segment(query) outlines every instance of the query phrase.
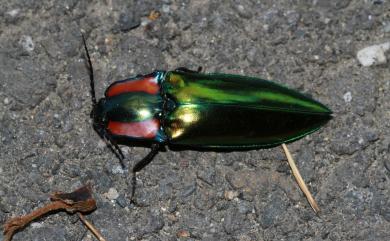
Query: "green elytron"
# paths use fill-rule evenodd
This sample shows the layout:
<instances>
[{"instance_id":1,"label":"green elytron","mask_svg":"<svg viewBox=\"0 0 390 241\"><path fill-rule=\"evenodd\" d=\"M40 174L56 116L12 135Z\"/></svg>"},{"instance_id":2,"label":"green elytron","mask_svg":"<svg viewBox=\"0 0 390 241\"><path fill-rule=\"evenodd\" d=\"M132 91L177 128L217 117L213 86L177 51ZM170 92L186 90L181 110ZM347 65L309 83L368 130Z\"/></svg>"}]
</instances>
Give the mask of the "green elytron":
<instances>
[{"instance_id":1,"label":"green elytron","mask_svg":"<svg viewBox=\"0 0 390 241\"><path fill-rule=\"evenodd\" d=\"M241 148L263 148L270 147L293 141L317 130L331 118L331 111L324 105L295 91L269 81L243 76L223 74L204 74L172 71L165 74L161 86L161 92L166 95L174 104L174 108L168 111L164 120L165 124L164 131L169 144L183 145L187 146L236 149Z\"/></svg>"}]
</instances>

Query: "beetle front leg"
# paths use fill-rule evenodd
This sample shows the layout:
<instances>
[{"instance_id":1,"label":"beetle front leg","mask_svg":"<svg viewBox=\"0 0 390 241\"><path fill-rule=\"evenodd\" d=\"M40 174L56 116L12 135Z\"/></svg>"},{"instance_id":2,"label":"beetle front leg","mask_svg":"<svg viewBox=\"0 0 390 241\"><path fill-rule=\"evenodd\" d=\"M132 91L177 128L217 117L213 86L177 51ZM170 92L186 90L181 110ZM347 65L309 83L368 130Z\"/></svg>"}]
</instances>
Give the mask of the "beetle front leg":
<instances>
[{"instance_id":1,"label":"beetle front leg","mask_svg":"<svg viewBox=\"0 0 390 241\"><path fill-rule=\"evenodd\" d=\"M136 184L136 173L140 171L152 161L155 156L158 152L160 148L160 144L155 144L152 144L151 149L147 156L146 155L143 159L136 163L132 170L133 175L132 178L132 187L130 201L131 203L136 204L134 200Z\"/></svg>"},{"instance_id":2,"label":"beetle front leg","mask_svg":"<svg viewBox=\"0 0 390 241\"><path fill-rule=\"evenodd\" d=\"M114 154L119 160L122 168L123 170L125 167L124 161L124 157L123 153L116 142L109 133L108 133L103 129L98 127L94 127L94 128L98 134L105 142L107 146Z\"/></svg>"},{"instance_id":3,"label":"beetle front leg","mask_svg":"<svg viewBox=\"0 0 390 241\"><path fill-rule=\"evenodd\" d=\"M115 141L110 137L112 136L107 135L106 137L108 141L108 146L109 148L115 155L119 160L122 168L123 170L125 167L124 160L124 156L121 150Z\"/></svg>"}]
</instances>

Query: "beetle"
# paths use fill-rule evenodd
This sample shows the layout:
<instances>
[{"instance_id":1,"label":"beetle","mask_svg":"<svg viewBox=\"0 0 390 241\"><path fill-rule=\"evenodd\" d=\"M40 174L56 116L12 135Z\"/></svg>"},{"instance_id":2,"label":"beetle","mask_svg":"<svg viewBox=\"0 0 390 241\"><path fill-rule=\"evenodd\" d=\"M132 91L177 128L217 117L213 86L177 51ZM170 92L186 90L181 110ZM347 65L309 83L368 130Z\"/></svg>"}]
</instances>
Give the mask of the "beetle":
<instances>
[{"instance_id":1,"label":"beetle","mask_svg":"<svg viewBox=\"0 0 390 241\"><path fill-rule=\"evenodd\" d=\"M133 186L131 200L134 196L136 180L136 173L150 163L161 148L166 146L170 148L225 151L270 148L286 143L290 143L318 130L332 118L332 111L325 105L307 96L280 84L259 78L237 75L218 73L205 74L201 72L201 68L195 71L182 67L172 71L166 71L158 70L151 73L113 82L106 90L103 98L97 101L95 92L93 68L84 36L83 41L87 59L90 81L90 87L92 102L92 110L90 115L93 120L93 128L100 136L107 141L108 145L124 166L123 162L124 156L118 144L130 145L140 145L150 147L150 152L141 160L136 163L132 170L133 175L132 182Z\"/></svg>"}]
</instances>

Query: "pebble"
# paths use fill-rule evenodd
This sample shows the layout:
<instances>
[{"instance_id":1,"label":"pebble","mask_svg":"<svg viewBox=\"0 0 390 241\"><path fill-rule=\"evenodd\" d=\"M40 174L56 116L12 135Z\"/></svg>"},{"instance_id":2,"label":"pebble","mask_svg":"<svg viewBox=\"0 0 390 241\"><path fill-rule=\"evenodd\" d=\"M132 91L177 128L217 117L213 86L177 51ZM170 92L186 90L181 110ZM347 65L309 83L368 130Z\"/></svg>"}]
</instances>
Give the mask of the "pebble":
<instances>
[{"instance_id":1,"label":"pebble","mask_svg":"<svg viewBox=\"0 0 390 241\"><path fill-rule=\"evenodd\" d=\"M114 175L117 174L123 174L125 171L122 167L121 165L116 165L114 166L113 166L111 171L113 175L114 173Z\"/></svg>"},{"instance_id":2,"label":"pebble","mask_svg":"<svg viewBox=\"0 0 390 241\"><path fill-rule=\"evenodd\" d=\"M23 35L19 41L19 44L22 46L23 50L24 50L30 53L31 52L35 49L35 45L31 36L25 35Z\"/></svg>"},{"instance_id":3,"label":"pebble","mask_svg":"<svg viewBox=\"0 0 390 241\"><path fill-rule=\"evenodd\" d=\"M234 4L233 7L235 11L236 9L236 11L240 17L249 19L250 18L252 17L252 13L250 9L246 9L243 5L239 4Z\"/></svg>"},{"instance_id":4,"label":"pebble","mask_svg":"<svg viewBox=\"0 0 390 241\"><path fill-rule=\"evenodd\" d=\"M352 95L350 91L346 92L343 96L343 98L346 103L350 103L352 100Z\"/></svg>"},{"instance_id":5,"label":"pebble","mask_svg":"<svg viewBox=\"0 0 390 241\"><path fill-rule=\"evenodd\" d=\"M15 9L11 10L5 13L8 15L12 17L16 17L20 12L20 9Z\"/></svg>"},{"instance_id":6,"label":"pebble","mask_svg":"<svg viewBox=\"0 0 390 241\"><path fill-rule=\"evenodd\" d=\"M4 104L7 105L10 103L10 99L6 97L3 101Z\"/></svg>"},{"instance_id":7,"label":"pebble","mask_svg":"<svg viewBox=\"0 0 390 241\"><path fill-rule=\"evenodd\" d=\"M238 196L238 192L236 191L225 191L224 196L226 200L232 200L236 197Z\"/></svg>"},{"instance_id":8,"label":"pebble","mask_svg":"<svg viewBox=\"0 0 390 241\"><path fill-rule=\"evenodd\" d=\"M168 220L172 221L173 222L177 222L178 218L173 214L168 214L167 216Z\"/></svg>"},{"instance_id":9,"label":"pebble","mask_svg":"<svg viewBox=\"0 0 390 241\"><path fill-rule=\"evenodd\" d=\"M41 223L37 222L33 222L32 224L31 222L31 227L34 228L41 228L45 226Z\"/></svg>"},{"instance_id":10,"label":"pebble","mask_svg":"<svg viewBox=\"0 0 390 241\"><path fill-rule=\"evenodd\" d=\"M8 11L4 14L4 18L7 23L11 23L15 24L17 21L21 16L21 10L19 9L13 9L9 11Z\"/></svg>"},{"instance_id":11,"label":"pebble","mask_svg":"<svg viewBox=\"0 0 390 241\"><path fill-rule=\"evenodd\" d=\"M190 235L189 231L185 230L179 230L176 235L177 235L178 238L189 238L190 236Z\"/></svg>"},{"instance_id":12,"label":"pebble","mask_svg":"<svg viewBox=\"0 0 390 241\"><path fill-rule=\"evenodd\" d=\"M170 6L165 4L163 4L162 8L162 12L165 13L169 13L170 11Z\"/></svg>"},{"instance_id":13,"label":"pebble","mask_svg":"<svg viewBox=\"0 0 390 241\"><path fill-rule=\"evenodd\" d=\"M369 46L358 51L357 53L357 57L359 61L362 66L368 66L384 64L388 61L387 60L385 54L385 52L389 50L390 48L390 42L386 42L386 43L375 45Z\"/></svg>"},{"instance_id":14,"label":"pebble","mask_svg":"<svg viewBox=\"0 0 390 241\"><path fill-rule=\"evenodd\" d=\"M114 200L118 198L119 196L119 195L118 191L114 188L110 188L107 193L104 194L105 197L110 200Z\"/></svg>"}]
</instances>

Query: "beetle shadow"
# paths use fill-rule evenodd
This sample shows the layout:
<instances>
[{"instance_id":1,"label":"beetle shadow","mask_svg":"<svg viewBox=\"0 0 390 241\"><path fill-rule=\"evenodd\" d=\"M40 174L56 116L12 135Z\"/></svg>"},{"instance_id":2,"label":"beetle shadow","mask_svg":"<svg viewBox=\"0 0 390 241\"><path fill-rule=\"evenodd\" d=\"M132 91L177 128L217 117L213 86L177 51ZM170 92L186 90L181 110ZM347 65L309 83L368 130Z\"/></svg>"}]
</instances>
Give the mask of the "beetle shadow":
<instances>
[{"instance_id":1,"label":"beetle shadow","mask_svg":"<svg viewBox=\"0 0 390 241\"><path fill-rule=\"evenodd\" d=\"M159 152L174 151L174 152L187 151L212 152L222 153L237 152L243 152L262 149L268 149L276 147L281 145L281 143L267 146L231 147L205 147L197 146L183 145L173 144L168 142L166 143L162 143L161 142ZM145 140L131 140L126 137L121 138L121 137L116 136L116 140L117 144L122 145L133 147L151 148L152 145L159 142L152 142Z\"/></svg>"},{"instance_id":2,"label":"beetle shadow","mask_svg":"<svg viewBox=\"0 0 390 241\"><path fill-rule=\"evenodd\" d=\"M129 140L129 138L125 137L121 137L115 136L116 143L119 145L122 145L130 147L138 147L151 148L152 144L159 143L157 142L152 142L149 140ZM162 152L165 148L163 147L167 146L165 144L161 144L161 150Z\"/></svg>"},{"instance_id":3,"label":"beetle shadow","mask_svg":"<svg viewBox=\"0 0 390 241\"><path fill-rule=\"evenodd\" d=\"M189 146L170 144L168 144L167 146L169 150L174 151L188 151L188 150L192 151L207 152L226 153L235 152L243 152L255 150L264 149L268 149L280 146L280 144L272 145L273 146L257 147L222 147L224 148L218 147L220 148L214 147L209 147Z\"/></svg>"}]
</instances>

